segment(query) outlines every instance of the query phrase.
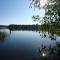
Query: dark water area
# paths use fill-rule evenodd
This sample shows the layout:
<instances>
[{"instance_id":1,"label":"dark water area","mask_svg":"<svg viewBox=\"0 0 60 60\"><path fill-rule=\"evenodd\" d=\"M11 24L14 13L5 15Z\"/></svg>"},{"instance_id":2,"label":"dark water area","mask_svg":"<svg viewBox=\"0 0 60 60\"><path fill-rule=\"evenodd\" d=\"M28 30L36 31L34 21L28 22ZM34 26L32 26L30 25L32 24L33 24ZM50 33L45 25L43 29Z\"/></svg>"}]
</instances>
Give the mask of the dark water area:
<instances>
[{"instance_id":1,"label":"dark water area","mask_svg":"<svg viewBox=\"0 0 60 60\"><path fill-rule=\"evenodd\" d=\"M17 31L11 31L8 29L0 29L0 60L60 60L60 36L56 34L52 35L51 34L51 33L46 32L42 31L44 32L40 31L21 31L23 30Z\"/></svg>"}]
</instances>

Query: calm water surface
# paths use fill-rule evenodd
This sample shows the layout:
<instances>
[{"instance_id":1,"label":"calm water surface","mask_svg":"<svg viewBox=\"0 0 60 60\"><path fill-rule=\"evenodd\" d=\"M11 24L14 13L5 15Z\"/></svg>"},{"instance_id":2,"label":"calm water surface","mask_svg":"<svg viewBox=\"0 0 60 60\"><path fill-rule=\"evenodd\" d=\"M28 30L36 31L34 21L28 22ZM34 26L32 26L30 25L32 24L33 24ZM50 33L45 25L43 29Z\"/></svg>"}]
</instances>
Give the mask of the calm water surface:
<instances>
[{"instance_id":1,"label":"calm water surface","mask_svg":"<svg viewBox=\"0 0 60 60\"><path fill-rule=\"evenodd\" d=\"M48 59L53 60L54 60L54 57L56 57L56 59L59 59L60 55L60 36L59 36L55 34L53 35L47 32L37 31L38 32L34 31L11 31L8 29L0 29L0 60L48 60L46 59L50 60ZM42 55L44 51L45 50L49 53L47 54L46 52L46 56ZM39 50L44 49L41 51Z\"/></svg>"}]
</instances>

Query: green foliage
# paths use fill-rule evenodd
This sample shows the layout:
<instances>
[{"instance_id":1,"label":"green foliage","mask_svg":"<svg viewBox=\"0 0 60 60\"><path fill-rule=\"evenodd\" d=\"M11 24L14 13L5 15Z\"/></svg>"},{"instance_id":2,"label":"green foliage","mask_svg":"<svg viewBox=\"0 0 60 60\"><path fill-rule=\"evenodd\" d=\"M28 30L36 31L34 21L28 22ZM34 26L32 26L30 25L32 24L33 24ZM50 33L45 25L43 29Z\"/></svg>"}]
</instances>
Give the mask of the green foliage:
<instances>
[{"instance_id":1,"label":"green foliage","mask_svg":"<svg viewBox=\"0 0 60 60\"><path fill-rule=\"evenodd\" d=\"M38 15L34 16L32 16L32 18L34 21L39 20L40 20L40 16Z\"/></svg>"},{"instance_id":2,"label":"green foliage","mask_svg":"<svg viewBox=\"0 0 60 60\"><path fill-rule=\"evenodd\" d=\"M0 32L0 41L4 40L5 36L6 38L6 33L4 32Z\"/></svg>"},{"instance_id":3,"label":"green foliage","mask_svg":"<svg viewBox=\"0 0 60 60\"><path fill-rule=\"evenodd\" d=\"M45 10L45 18L44 16L42 21L44 20L45 23L48 23L49 21L49 25L50 24L54 25L53 24L56 25L57 24L58 26L60 23L60 0L46 0L48 1L42 8L46 9ZM30 6L36 8L40 9L41 7L40 1L42 0L31 0L31 2ZM34 21L40 20L39 16L34 16L32 17ZM42 23L43 23L44 22L42 22ZM55 23L55 24L54 24L54 23Z\"/></svg>"},{"instance_id":4,"label":"green foliage","mask_svg":"<svg viewBox=\"0 0 60 60\"><path fill-rule=\"evenodd\" d=\"M34 8L39 8L40 10L40 0L30 0L31 2L29 7L33 8L31 7L34 6Z\"/></svg>"}]
</instances>

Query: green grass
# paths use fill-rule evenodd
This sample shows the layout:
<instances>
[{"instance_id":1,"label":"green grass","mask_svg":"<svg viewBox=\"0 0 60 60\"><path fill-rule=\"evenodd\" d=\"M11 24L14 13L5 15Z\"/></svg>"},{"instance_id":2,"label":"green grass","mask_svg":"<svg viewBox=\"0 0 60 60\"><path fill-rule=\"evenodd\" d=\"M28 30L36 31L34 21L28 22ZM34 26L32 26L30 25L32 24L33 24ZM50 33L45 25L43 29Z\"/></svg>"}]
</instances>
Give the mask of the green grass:
<instances>
[{"instance_id":1,"label":"green grass","mask_svg":"<svg viewBox=\"0 0 60 60\"><path fill-rule=\"evenodd\" d=\"M4 32L0 32L0 40L4 40L5 36L6 38L6 33Z\"/></svg>"}]
</instances>

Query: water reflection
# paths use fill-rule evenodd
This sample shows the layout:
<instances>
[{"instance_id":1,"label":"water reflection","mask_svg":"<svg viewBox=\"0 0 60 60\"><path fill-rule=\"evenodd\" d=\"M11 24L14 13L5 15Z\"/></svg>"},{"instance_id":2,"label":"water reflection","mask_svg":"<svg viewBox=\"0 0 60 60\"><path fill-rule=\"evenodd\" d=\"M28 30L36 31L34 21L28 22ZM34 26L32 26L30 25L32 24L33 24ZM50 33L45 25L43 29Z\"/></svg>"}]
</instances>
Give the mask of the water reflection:
<instances>
[{"instance_id":1,"label":"water reflection","mask_svg":"<svg viewBox=\"0 0 60 60\"><path fill-rule=\"evenodd\" d=\"M52 47L51 45L48 47L44 45L40 45L42 46L38 49L39 51L39 55L42 60L60 60L60 42L56 42L56 45Z\"/></svg>"},{"instance_id":2,"label":"water reflection","mask_svg":"<svg viewBox=\"0 0 60 60\"><path fill-rule=\"evenodd\" d=\"M51 44L49 47L42 45L41 46L39 49L39 55L42 60L56 60L60 59L60 41L58 44L56 41L56 46L52 47Z\"/></svg>"},{"instance_id":3,"label":"water reflection","mask_svg":"<svg viewBox=\"0 0 60 60\"><path fill-rule=\"evenodd\" d=\"M3 42L8 35L9 37L8 32L9 31L5 31L4 29L1 29L0 32L0 42Z\"/></svg>"},{"instance_id":4,"label":"water reflection","mask_svg":"<svg viewBox=\"0 0 60 60\"><path fill-rule=\"evenodd\" d=\"M11 31L10 30L8 31L9 30L4 31L6 30L2 31L4 30L0 31L0 40L3 41L5 40L6 42L3 44L0 43L0 54L1 52L0 56L5 57L3 58L10 60L8 59L11 58L11 60L13 59L16 60L19 58L20 60L24 59L22 60L33 60L34 57L34 60L58 60L60 56L60 40L58 39L57 40L57 36L58 38L60 38L60 36L58 37L58 36L57 34L48 32L49 31L15 31L17 30L13 31L15 30ZM6 58L7 55L9 57ZM38 49L38 53L37 51ZM1 57L0 58L1 60Z\"/></svg>"},{"instance_id":5,"label":"water reflection","mask_svg":"<svg viewBox=\"0 0 60 60\"><path fill-rule=\"evenodd\" d=\"M57 38L59 35L59 33L55 33L54 31L47 32L49 31L39 31L37 32L41 35L39 36L46 39L48 38L48 41L50 38L51 42L55 40L55 45L53 46L51 45L47 46L43 44L39 47L41 48L38 48L40 58L42 59L40 60L58 60L59 59L60 60L60 42L57 42ZM43 39L42 38L42 40L43 40ZM59 40L60 40L60 39L59 38Z\"/></svg>"},{"instance_id":6,"label":"water reflection","mask_svg":"<svg viewBox=\"0 0 60 60\"><path fill-rule=\"evenodd\" d=\"M5 32L0 32L0 41L3 41L4 40L6 36Z\"/></svg>"},{"instance_id":7,"label":"water reflection","mask_svg":"<svg viewBox=\"0 0 60 60\"><path fill-rule=\"evenodd\" d=\"M38 31L38 32L42 38L46 38L47 37L51 39L52 40L56 40L57 34L52 33L45 31Z\"/></svg>"}]
</instances>

